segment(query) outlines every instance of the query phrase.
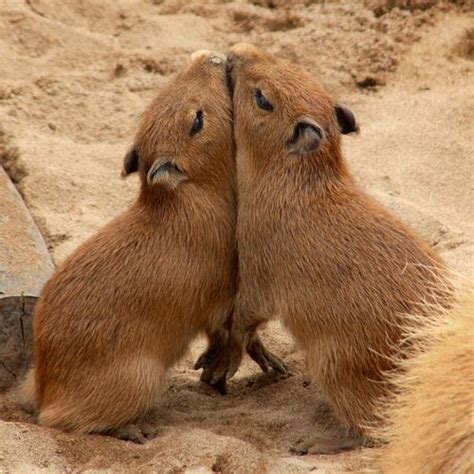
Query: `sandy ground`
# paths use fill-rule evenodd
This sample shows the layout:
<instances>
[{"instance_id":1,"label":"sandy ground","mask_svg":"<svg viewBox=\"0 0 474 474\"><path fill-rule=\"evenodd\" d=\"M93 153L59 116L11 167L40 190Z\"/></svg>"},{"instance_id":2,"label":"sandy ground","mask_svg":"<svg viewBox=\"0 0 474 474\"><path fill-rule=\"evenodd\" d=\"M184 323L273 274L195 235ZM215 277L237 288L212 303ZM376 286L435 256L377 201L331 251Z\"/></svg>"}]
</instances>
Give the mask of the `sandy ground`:
<instances>
[{"instance_id":1,"label":"sandy ground","mask_svg":"<svg viewBox=\"0 0 474 474\"><path fill-rule=\"evenodd\" d=\"M360 118L361 135L345 139L345 149L351 168L361 183L382 202L391 207L432 243L455 271L473 275L474 236L472 219L473 187L474 85L473 78L474 18L469 7L437 6L422 10L391 10L379 17L381 10L372 6L397 2L244 1L121 1L0 0L0 123L11 145L20 151L9 158L8 168L44 236L56 264L69 254L78 244L131 202L137 191L137 178L119 179L122 158L134 132L138 116L163 82L183 64L191 51L202 48L224 50L237 41L253 42L307 67L340 99L350 105ZM261 374L256 366L247 360L230 386L230 394L224 398L201 384L191 365L204 346L199 340L169 376L169 388L155 410L159 437L142 447L99 436L73 436L35 426L31 418L17 409L13 395L0 395L0 472L72 472L109 469L132 472L357 472L367 467L367 449L336 456L294 456L288 449L295 441L325 430L333 431L332 417L314 386L307 384L303 357L276 323L263 333L267 344L289 362L292 375L285 379ZM437 2L398 2L428 5Z\"/></svg>"}]
</instances>

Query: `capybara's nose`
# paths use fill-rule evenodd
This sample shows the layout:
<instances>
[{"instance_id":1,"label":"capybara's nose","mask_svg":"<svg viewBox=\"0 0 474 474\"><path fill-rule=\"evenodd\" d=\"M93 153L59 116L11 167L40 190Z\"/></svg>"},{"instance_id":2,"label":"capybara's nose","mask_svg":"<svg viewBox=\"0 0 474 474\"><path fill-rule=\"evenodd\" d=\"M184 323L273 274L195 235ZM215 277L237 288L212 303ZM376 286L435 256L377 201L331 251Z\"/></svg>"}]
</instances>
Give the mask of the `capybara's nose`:
<instances>
[{"instance_id":1,"label":"capybara's nose","mask_svg":"<svg viewBox=\"0 0 474 474\"><path fill-rule=\"evenodd\" d=\"M201 50L197 50L192 53L191 52L190 59L192 61L194 61L204 56L208 57L211 53L211 51L209 50L203 49L199 49Z\"/></svg>"},{"instance_id":2,"label":"capybara's nose","mask_svg":"<svg viewBox=\"0 0 474 474\"><path fill-rule=\"evenodd\" d=\"M211 63L216 65L220 65L224 63L226 59L225 55L213 51L205 50L207 49L203 49L195 51L191 54L190 58L192 62L197 60L203 57L208 58Z\"/></svg>"},{"instance_id":3,"label":"capybara's nose","mask_svg":"<svg viewBox=\"0 0 474 474\"><path fill-rule=\"evenodd\" d=\"M259 50L254 46L250 44L244 43L237 43L231 48L227 55L227 68L230 69L234 68L241 63L247 62L251 58L255 57Z\"/></svg>"},{"instance_id":4,"label":"capybara's nose","mask_svg":"<svg viewBox=\"0 0 474 474\"><path fill-rule=\"evenodd\" d=\"M225 55L218 53L216 53L212 52L210 56L210 61L212 64L219 65L225 63L226 59Z\"/></svg>"}]
</instances>

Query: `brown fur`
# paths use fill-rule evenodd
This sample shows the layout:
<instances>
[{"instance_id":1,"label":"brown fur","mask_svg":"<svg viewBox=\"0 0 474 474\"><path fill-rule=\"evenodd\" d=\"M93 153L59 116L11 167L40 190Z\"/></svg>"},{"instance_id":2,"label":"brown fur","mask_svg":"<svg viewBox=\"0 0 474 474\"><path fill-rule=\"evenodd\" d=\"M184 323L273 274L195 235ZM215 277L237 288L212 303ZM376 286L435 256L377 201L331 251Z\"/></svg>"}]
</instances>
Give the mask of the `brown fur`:
<instances>
[{"instance_id":1,"label":"brown fur","mask_svg":"<svg viewBox=\"0 0 474 474\"><path fill-rule=\"evenodd\" d=\"M21 408L30 413L34 414L37 412L36 395L35 372L34 370L30 370L26 375L22 382L16 387L13 390L14 397Z\"/></svg>"},{"instance_id":2,"label":"brown fur","mask_svg":"<svg viewBox=\"0 0 474 474\"><path fill-rule=\"evenodd\" d=\"M402 314L413 312L422 301L435 302L442 292L435 283L443 272L441 260L414 232L359 188L349 172L341 151L341 134L357 130L355 118L347 108L338 106L317 81L299 68L250 45L234 46L229 58L233 85L234 122L239 200L237 230L240 282L232 331L231 362L226 368L225 356L213 379L217 380L228 367L227 377L234 373L240 362L244 340L262 323L274 317L280 318L307 356L311 373L343 425L361 434L363 426L375 422L374 403L385 391L383 372L392 368L391 358L397 352L405 320ZM255 101L257 87L273 105L273 112L259 108ZM326 446L321 452L339 449Z\"/></svg>"},{"instance_id":3,"label":"brown fur","mask_svg":"<svg viewBox=\"0 0 474 474\"><path fill-rule=\"evenodd\" d=\"M139 170L142 188L135 203L77 249L58 269L46 285L36 308L34 324L36 395L41 425L79 432L112 432L123 436L123 428L141 418L150 410L163 387L166 371L183 355L192 339L201 331L211 334L222 326L232 308L236 277L235 234L234 165L230 104L225 75L224 61L205 53L196 56L185 70L162 90L144 114L133 147L125 158L123 175ZM198 110L203 110L204 127L192 136L190 132Z\"/></svg>"},{"instance_id":4,"label":"brown fur","mask_svg":"<svg viewBox=\"0 0 474 474\"><path fill-rule=\"evenodd\" d=\"M416 473L422 474L441 473L467 474L474 472L474 427L473 423L474 389L474 285L471 283L459 303L441 320L415 331L411 336L418 348L414 357L401 362L402 372L393 380L398 393L385 408L388 418L388 426L380 433L390 442L381 451L379 466L382 472L393 474Z\"/></svg>"}]
</instances>

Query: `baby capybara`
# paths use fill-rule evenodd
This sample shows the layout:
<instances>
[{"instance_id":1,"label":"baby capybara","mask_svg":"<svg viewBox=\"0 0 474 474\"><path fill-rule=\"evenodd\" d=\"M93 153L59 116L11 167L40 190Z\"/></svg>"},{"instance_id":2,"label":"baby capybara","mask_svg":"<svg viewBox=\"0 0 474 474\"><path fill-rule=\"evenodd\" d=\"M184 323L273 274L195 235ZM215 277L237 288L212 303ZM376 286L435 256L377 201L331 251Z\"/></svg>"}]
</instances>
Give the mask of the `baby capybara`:
<instances>
[{"instance_id":1,"label":"baby capybara","mask_svg":"<svg viewBox=\"0 0 474 474\"><path fill-rule=\"evenodd\" d=\"M34 319L35 367L29 381L33 382L40 425L76 432L96 432L140 442L152 433L146 428L145 418L163 387L166 372L184 353L194 337L201 331L211 335L222 327L231 312L236 288L234 165L231 112L231 103L227 88L224 59L208 52L194 54L189 65L171 82L163 88L144 114L133 146L125 157L123 176L138 170L141 182L140 194L134 204L79 247L57 270L44 288L36 308Z\"/></svg>"},{"instance_id":2,"label":"baby capybara","mask_svg":"<svg viewBox=\"0 0 474 474\"><path fill-rule=\"evenodd\" d=\"M360 189L349 172L341 150L341 135L359 130L356 119L348 108L335 102L316 80L300 68L251 45L241 44L233 47L228 57L229 78L233 91L238 193L237 233L240 280L230 342L215 366L211 384L233 375L239 366L245 341L253 337L258 325L277 316L289 330L306 355L310 372L340 421L347 428L346 435L336 439L313 439L305 441L298 449L302 452L332 453L357 446L365 441L364 426L376 422L375 403L386 391L384 371L391 369L394 354L399 351L404 327L409 321L403 314L413 313L420 303L440 301L444 298L439 283L444 272L440 259L412 230Z\"/></svg>"}]
</instances>

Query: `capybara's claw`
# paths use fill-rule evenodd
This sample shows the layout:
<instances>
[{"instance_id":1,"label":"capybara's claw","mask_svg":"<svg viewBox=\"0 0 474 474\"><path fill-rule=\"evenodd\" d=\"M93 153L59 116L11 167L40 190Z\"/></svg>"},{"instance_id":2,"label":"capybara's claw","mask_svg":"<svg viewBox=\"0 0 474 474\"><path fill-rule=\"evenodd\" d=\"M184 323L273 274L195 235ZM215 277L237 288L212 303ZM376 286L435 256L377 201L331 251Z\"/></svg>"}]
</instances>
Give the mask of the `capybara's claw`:
<instances>
[{"instance_id":1,"label":"capybara's claw","mask_svg":"<svg viewBox=\"0 0 474 474\"><path fill-rule=\"evenodd\" d=\"M258 364L263 372L267 373L269 370L269 365L266 358L263 357L262 354L253 354L255 355L251 356L254 361Z\"/></svg>"},{"instance_id":2,"label":"capybara's claw","mask_svg":"<svg viewBox=\"0 0 474 474\"><path fill-rule=\"evenodd\" d=\"M304 441L300 441L290 448L290 452L300 455L313 454L336 454L358 448L365 445L367 438L361 435L353 433L349 433L344 436L335 437L327 436L329 437L318 436L312 439Z\"/></svg>"},{"instance_id":3,"label":"capybara's claw","mask_svg":"<svg viewBox=\"0 0 474 474\"><path fill-rule=\"evenodd\" d=\"M215 386L222 384L222 380L226 382L230 377L228 377L228 373L227 369L223 369L219 370L219 369L214 372L210 381L210 385Z\"/></svg>"},{"instance_id":4,"label":"capybara's claw","mask_svg":"<svg viewBox=\"0 0 474 474\"><path fill-rule=\"evenodd\" d=\"M217 361L220 357L222 351L227 341L227 331L222 328L210 335L210 340L208 348L200 355L194 366L194 370L206 369L212 366L213 364L218 363Z\"/></svg>"},{"instance_id":5,"label":"capybara's claw","mask_svg":"<svg viewBox=\"0 0 474 474\"><path fill-rule=\"evenodd\" d=\"M256 334L250 342L247 347L247 351L250 357L259 365L263 372L268 372L270 368L284 375L288 375L288 368L284 361L266 349L265 347Z\"/></svg>"},{"instance_id":6,"label":"capybara's claw","mask_svg":"<svg viewBox=\"0 0 474 474\"><path fill-rule=\"evenodd\" d=\"M125 441L129 441L138 444L145 444L147 440L151 438L148 437L148 433L144 433L140 428L134 425L129 425L122 427L108 430L103 434Z\"/></svg>"},{"instance_id":7,"label":"capybara's claw","mask_svg":"<svg viewBox=\"0 0 474 474\"><path fill-rule=\"evenodd\" d=\"M275 356L275 360L270 362L271 367L277 372L285 376L289 374L289 369L287 365L281 360L276 357Z\"/></svg>"},{"instance_id":8,"label":"capybara's claw","mask_svg":"<svg viewBox=\"0 0 474 474\"><path fill-rule=\"evenodd\" d=\"M202 373L200 379L203 382L209 385L218 391L222 395L227 395L227 379L226 372L224 372L224 375L218 375L222 372L215 373L212 368L205 368Z\"/></svg>"},{"instance_id":9,"label":"capybara's claw","mask_svg":"<svg viewBox=\"0 0 474 474\"><path fill-rule=\"evenodd\" d=\"M308 449L303 447L297 446L299 445L294 445L289 448L289 450L291 454L300 455L304 455L308 454Z\"/></svg>"},{"instance_id":10,"label":"capybara's claw","mask_svg":"<svg viewBox=\"0 0 474 474\"><path fill-rule=\"evenodd\" d=\"M207 364L204 360L204 369L201 375L201 381L210 385L223 394L227 394L227 382L237 371L240 365L242 358L242 346L240 342L232 340L226 344L216 345L215 350L211 348L198 359L196 366L202 363L201 359L204 355L204 359L208 357Z\"/></svg>"},{"instance_id":11,"label":"capybara's claw","mask_svg":"<svg viewBox=\"0 0 474 474\"><path fill-rule=\"evenodd\" d=\"M218 391L222 395L227 395L227 371L222 375L222 371L214 372L212 368L205 368L202 373L200 380L206 383Z\"/></svg>"},{"instance_id":12,"label":"capybara's claw","mask_svg":"<svg viewBox=\"0 0 474 474\"><path fill-rule=\"evenodd\" d=\"M209 351L207 351L202 354L201 354L196 362L193 367L194 370L204 369L210 366L210 358L208 352Z\"/></svg>"},{"instance_id":13,"label":"capybara's claw","mask_svg":"<svg viewBox=\"0 0 474 474\"><path fill-rule=\"evenodd\" d=\"M288 375L289 373L289 368L287 364L281 359L275 355L269 352L267 357L270 365L272 369L279 373L283 375Z\"/></svg>"},{"instance_id":14,"label":"capybara's claw","mask_svg":"<svg viewBox=\"0 0 474 474\"><path fill-rule=\"evenodd\" d=\"M221 349L217 347L210 347L203 353L201 355L196 362L194 366L194 370L205 369L210 367L217 361L219 357L219 353Z\"/></svg>"},{"instance_id":15,"label":"capybara's claw","mask_svg":"<svg viewBox=\"0 0 474 474\"><path fill-rule=\"evenodd\" d=\"M215 388L221 395L226 395L227 393L227 378L228 377L224 376L215 383L211 384L211 386Z\"/></svg>"},{"instance_id":16,"label":"capybara's claw","mask_svg":"<svg viewBox=\"0 0 474 474\"><path fill-rule=\"evenodd\" d=\"M215 358L206 366L205 366L200 378L201 381L206 383L214 388L223 395L227 394L228 366L229 365L226 359L222 353L220 358Z\"/></svg>"}]
</instances>

